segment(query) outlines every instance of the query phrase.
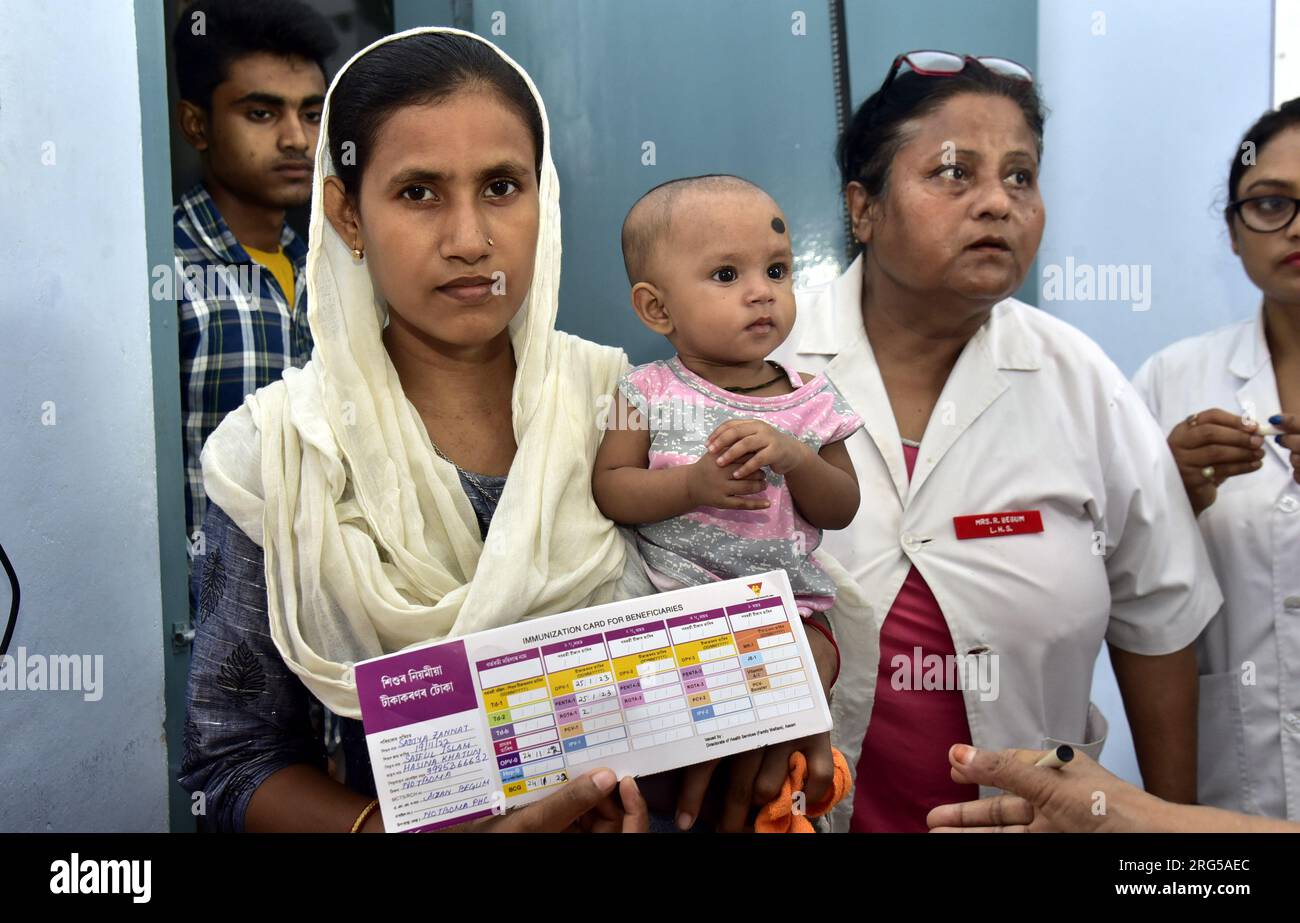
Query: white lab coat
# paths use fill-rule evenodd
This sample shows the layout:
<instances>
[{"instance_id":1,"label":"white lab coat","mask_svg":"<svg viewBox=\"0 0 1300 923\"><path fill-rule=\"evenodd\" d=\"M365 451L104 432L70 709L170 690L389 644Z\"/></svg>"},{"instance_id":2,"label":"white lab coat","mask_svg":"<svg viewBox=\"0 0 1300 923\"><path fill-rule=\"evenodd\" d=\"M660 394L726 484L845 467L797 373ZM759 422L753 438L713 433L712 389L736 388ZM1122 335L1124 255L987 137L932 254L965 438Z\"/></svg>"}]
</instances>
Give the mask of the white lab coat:
<instances>
[{"instance_id":1,"label":"white lab coat","mask_svg":"<svg viewBox=\"0 0 1300 923\"><path fill-rule=\"evenodd\" d=\"M835 744L855 767L870 714L878 666L878 632L912 564L918 568L942 609L958 656L997 657L999 695L989 701L975 688L962 689L973 743L979 748L1044 748L1067 742L1096 757L1106 740L1106 720L1089 700L1094 666L1103 638L1124 650L1155 656L1191 645L1222 600L1164 437L1120 371L1086 335L1044 312L1010 298L1000 303L962 351L924 433L910 485L898 429L860 314L861 256L833 283L797 293L798 315L794 329L773 357L805 373L827 372L866 425L846 442L862 492L859 510L849 528L825 534L824 546L856 579L870 602L871 625L833 624L843 662L832 705ZM958 541L953 519L962 515L1039 510L1045 531ZM846 830L853 806L851 794L832 814L832 829Z\"/></svg>"},{"instance_id":2,"label":"white lab coat","mask_svg":"<svg viewBox=\"0 0 1300 923\"><path fill-rule=\"evenodd\" d=\"M1216 500L1197 520L1226 601L1197 643L1200 668L1199 801L1242 812L1300 820L1300 486L1294 480L1288 452L1267 436L1264 463L1260 470L1228 479L1218 490ZM1260 313L1255 319L1176 343L1147 360L1133 380L1166 434L1190 414L1215 407L1265 420L1280 410L1280 399Z\"/></svg>"}]
</instances>

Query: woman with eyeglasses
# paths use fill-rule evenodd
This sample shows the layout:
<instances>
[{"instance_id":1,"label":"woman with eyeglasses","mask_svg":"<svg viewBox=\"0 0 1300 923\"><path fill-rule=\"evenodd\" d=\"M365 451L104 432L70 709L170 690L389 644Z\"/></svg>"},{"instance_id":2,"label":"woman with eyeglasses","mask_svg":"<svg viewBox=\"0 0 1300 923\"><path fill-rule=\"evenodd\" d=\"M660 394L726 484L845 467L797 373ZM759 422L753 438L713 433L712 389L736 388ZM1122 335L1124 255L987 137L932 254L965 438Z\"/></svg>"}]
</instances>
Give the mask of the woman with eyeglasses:
<instances>
[{"instance_id":1,"label":"woman with eyeglasses","mask_svg":"<svg viewBox=\"0 0 1300 923\"><path fill-rule=\"evenodd\" d=\"M825 547L852 573L872 602L871 624L834 624L843 665L832 704L836 743L855 768L855 791L831 817L835 830L924 832L931 808L978 797L976 786L952 781L945 756L955 740L984 749L1047 748L1068 742L1095 757L1106 739L1105 720L1090 701L1093 668L1103 640L1108 641L1147 789L1172 801L1195 797L1195 639L1222 601L1161 432L1117 368L1090 339L1060 320L1011 298L1032 265L1045 223L1038 182L1043 127L1042 107L1029 70L1004 59L916 51L897 57L882 87L862 104L840 139L838 152L846 204L861 252L844 274L827 286L800 293L797 325L776 359L813 373L825 370L867 424L846 442L862 486L862 508L849 528L827 536Z\"/></svg>"},{"instance_id":2,"label":"woman with eyeglasses","mask_svg":"<svg viewBox=\"0 0 1300 923\"><path fill-rule=\"evenodd\" d=\"M1246 133L1234 155L1229 174L1225 214L1232 246L1249 278L1262 292L1262 306L1250 320L1177 343L1151 357L1137 373L1135 384L1164 429L1226 600L1199 640L1199 802L1238 811L1300 821L1300 434L1300 197L1300 98L1262 116Z\"/></svg>"}]
</instances>

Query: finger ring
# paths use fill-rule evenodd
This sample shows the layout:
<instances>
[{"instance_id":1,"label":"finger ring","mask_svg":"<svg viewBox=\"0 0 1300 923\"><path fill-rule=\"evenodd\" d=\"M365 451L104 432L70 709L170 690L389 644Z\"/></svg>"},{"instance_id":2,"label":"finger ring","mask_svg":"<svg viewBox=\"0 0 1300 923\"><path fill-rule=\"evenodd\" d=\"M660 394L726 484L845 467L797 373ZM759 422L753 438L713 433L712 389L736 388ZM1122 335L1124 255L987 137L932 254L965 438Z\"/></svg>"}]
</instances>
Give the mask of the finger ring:
<instances>
[{"instance_id":1,"label":"finger ring","mask_svg":"<svg viewBox=\"0 0 1300 923\"><path fill-rule=\"evenodd\" d=\"M1201 469L1201 473L1206 480L1213 482L1215 474L1215 470L1213 466L1207 466Z\"/></svg>"},{"instance_id":2,"label":"finger ring","mask_svg":"<svg viewBox=\"0 0 1300 923\"><path fill-rule=\"evenodd\" d=\"M1194 413L1188 416L1186 421L1189 426L1193 426L1197 425L1197 421L1198 413Z\"/></svg>"}]
</instances>

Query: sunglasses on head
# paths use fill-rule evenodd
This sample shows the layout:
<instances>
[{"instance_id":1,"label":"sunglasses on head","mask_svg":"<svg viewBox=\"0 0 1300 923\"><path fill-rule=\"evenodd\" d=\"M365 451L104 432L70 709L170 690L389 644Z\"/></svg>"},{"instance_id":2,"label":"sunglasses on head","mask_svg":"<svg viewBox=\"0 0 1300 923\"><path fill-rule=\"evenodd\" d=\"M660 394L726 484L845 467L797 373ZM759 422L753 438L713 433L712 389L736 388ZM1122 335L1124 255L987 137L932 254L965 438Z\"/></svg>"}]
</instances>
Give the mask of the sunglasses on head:
<instances>
[{"instance_id":1,"label":"sunglasses on head","mask_svg":"<svg viewBox=\"0 0 1300 923\"><path fill-rule=\"evenodd\" d=\"M1033 83L1033 73L1023 65L1005 58L964 55L945 51L927 50L917 50L898 55L894 60L888 75L882 85L881 90L888 88L905 63L913 73L927 77L946 77L961 73L969 62L976 61L989 70L998 75Z\"/></svg>"}]
</instances>

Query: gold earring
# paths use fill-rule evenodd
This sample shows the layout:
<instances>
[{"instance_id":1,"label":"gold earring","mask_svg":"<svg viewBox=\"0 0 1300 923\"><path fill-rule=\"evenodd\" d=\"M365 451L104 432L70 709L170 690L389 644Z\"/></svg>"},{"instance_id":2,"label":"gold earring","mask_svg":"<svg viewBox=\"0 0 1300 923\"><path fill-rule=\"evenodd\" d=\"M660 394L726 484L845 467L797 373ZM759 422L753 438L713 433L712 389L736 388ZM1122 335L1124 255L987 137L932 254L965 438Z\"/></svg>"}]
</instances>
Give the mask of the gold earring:
<instances>
[{"instance_id":1,"label":"gold earring","mask_svg":"<svg viewBox=\"0 0 1300 923\"><path fill-rule=\"evenodd\" d=\"M364 254L359 246L352 248L352 254L355 260L358 262L362 261L364 258Z\"/></svg>"}]
</instances>

